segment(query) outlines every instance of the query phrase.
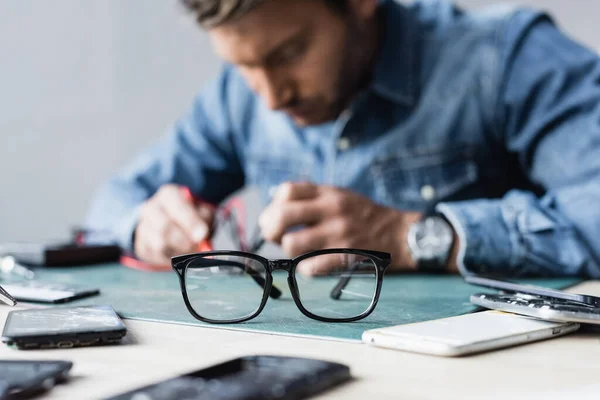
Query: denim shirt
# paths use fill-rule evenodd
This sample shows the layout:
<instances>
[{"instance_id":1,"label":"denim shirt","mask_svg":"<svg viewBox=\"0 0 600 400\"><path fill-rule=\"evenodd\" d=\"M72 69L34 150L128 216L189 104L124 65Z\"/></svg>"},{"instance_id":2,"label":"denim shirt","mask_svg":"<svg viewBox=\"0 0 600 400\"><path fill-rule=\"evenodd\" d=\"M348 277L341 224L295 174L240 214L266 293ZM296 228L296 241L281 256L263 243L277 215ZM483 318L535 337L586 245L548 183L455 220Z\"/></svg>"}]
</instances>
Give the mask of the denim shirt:
<instances>
[{"instance_id":1,"label":"denim shirt","mask_svg":"<svg viewBox=\"0 0 600 400\"><path fill-rule=\"evenodd\" d=\"M300 129L284 113L269 110L246 85L234 67L225 65L221 75L200 93L188 114L175 123L173 130L144 152L99 191L86 222L91 229L111 232L122 247L130 249L140 205L166 183L185 185L206 199L216 203L244 185L257 185L265 193L282 182L305 180L352 189L378 203L402 210L425 210L433 204L449 220L460 237L459 266L462 273L486 273L600 276L600 58L559 31L547 15L528 9L499 6L475 12L464 11L445 1L418 1L406 6L391 0L381 2L385 14L386 32L371 83L336 121Z\"/></svg>"}]
</instances>

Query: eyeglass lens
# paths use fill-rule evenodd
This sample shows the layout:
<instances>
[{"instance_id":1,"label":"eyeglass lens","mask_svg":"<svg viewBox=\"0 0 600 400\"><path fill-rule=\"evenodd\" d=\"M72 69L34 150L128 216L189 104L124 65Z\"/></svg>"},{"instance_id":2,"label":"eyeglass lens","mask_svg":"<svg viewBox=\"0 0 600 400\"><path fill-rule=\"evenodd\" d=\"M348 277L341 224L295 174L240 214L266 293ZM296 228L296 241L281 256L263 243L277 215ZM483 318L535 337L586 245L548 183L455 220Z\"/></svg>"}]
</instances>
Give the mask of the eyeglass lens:
<instances>
[{"instance_id":1,"label":"eyeglass lens","mask_svg":"<svg viewBox=\"0 0 600 400\"><path fill-rule=\"evenodd\" d=\"M370 307L376 292L377 282L377 269L375 263L367 257L361 255L342 253L333 253L320 255L302 260L298 263L294 276L297 284L300 301L303 306L308 312L321 317L336 319L343 319L356 317L366 312ZM340 289L338 296L333 296L333 291L336 287ZM341 286L340 282L345 282Z\"/></svg>"},{"instance_id":2,"label":"eyeglass lens","mask_svg":"<svg viewBox=\"0 0 600 400\"><path fill-rule=\"evenodd\" d=\"M247 317L255 313L260 306L265 289L267 272L264 265L255 259L237 256L222 255L218 256L196 257L189 262L185 271L185 287L190 304L196 313L205 318L220 321L234 320Z\"/></svg>"}]
</instances>

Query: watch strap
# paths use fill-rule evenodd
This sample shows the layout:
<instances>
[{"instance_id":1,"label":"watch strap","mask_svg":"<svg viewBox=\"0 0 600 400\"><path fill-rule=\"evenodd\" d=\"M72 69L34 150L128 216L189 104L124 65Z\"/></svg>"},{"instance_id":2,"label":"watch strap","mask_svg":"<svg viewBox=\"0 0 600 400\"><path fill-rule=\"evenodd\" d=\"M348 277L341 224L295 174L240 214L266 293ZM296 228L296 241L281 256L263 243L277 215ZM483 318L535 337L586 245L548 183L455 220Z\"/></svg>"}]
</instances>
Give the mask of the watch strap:
<instances>
[{"instance_id":1,"label":"watch strap","mask_svg":"<svg viewBox=\"0 0 600 400\"><path fill-rule=\"evenodd\" d=\"M447 268L447 259L449 255L450 251L448 253L444 259L436 258L430 259L426 259L422 258L417 260L417 267L418 271L426 273L436 273L445 272ZM427 219L432 217L436 217L441 219L451 226L443 214L439 213L435 211L435 207L428 207L425 211L420 221L423 222ZM452 245L449 247L452 248Z\"/></svg>"},{"instance_id":2,"label":"watch strap","mask_svg":"<svg viewBox=\"0 0 600 400\"><path fill-rule=\"evenodd\" d=\"M446 267L445 263L441 262L437 259L420 259L417 263L417 268L419 272L430 273L437 273L445 271Z\"/></svg>"}]
</instances>

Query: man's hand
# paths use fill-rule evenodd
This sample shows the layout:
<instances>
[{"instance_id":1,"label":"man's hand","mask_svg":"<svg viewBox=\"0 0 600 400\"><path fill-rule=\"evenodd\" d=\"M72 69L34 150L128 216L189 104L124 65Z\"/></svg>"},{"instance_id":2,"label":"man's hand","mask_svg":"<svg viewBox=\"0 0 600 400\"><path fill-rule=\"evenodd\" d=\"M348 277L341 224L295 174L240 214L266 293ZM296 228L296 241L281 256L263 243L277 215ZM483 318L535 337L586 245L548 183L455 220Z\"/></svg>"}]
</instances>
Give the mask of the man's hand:
<instances>
[{"instance_id":1,"label":"man's hand","mask_svg":"<svg viewBox=\"0 0 600 400\"><path fill-rule=\"evenodd\" d=\"M155 264L169 264L172 256L180 254L195 252L198 244L209 235L214 217L214 209L208 205L194 205L192 201L186 197L181 187L176 185L166 185L161 187L157 193L142 205L139 222L135 231L134 242L134 249L137 257L144 261Z\"/></svg>"},{"instance_id":2,"label":"man's hand","mask_svg":"<svg viewBox=\"0 0 600 400\"><path fill-rule=\"evenodd\" d=\"M328 186L320 186L309 183L285 183L280 186L271 203L260 217L259 224L265 239L280 244L291 258L309 251L327 248L358 248L388 252L392 254L392 268L397 269L414 269L415 265L408 251L406 239L409 226L421 218L421 214L416 212L403 212L376 204L367 198L347 190ZM312 275L315 271L300 271ZM290 230L295 227L302 229Z\"/></svg>"}]
</instances>

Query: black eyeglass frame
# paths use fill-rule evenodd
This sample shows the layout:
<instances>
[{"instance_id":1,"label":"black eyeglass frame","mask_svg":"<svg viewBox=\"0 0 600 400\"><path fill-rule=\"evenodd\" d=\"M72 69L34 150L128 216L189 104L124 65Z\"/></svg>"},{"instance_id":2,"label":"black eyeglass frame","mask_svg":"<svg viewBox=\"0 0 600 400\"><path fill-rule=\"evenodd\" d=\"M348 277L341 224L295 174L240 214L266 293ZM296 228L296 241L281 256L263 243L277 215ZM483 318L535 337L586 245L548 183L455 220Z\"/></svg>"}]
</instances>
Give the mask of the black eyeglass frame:
<instances>
[{"instance_id":1,"label":"black eyeglass frame","mask_svg":"<svg viewBox=\"0 0 600 400\"><path fill-rule=\"evenodd\" d=\"M367 250L337 248L339 249L327 249L309 252L292 259L280 259L272 260L253 253L238 251L217 251L198 253L176 256L171 259L172 268L178 275L183 298L188 311L197 319L203 322L214 324L230 324L248 321L258 316L263 310L270 295L275 298L280 296L272 296L273 280L272 273L277 270L284 270L288 272L288 283L293 300L299 310L309 318L323 322L354 322L365 318L371 314L377 305L381 291L383 278L387 269L391 263L391 257L389 253ZM295 276L296 266L305 259L329 254L345 254L358 255L369 259L374 262L376 273L376 289L370 305L362 314L349 318L331 318L318 316L308 311L301 303L299 291ZM266 270L266 280L260 305L254 313L241 318L229 320L215 320L203 317L196 312L190 302L187 294L185 278L187 268L191 261L200 258L216 257L214 256L230 256L250 258L261 263Z\"/></svg>"}]
</instances>

